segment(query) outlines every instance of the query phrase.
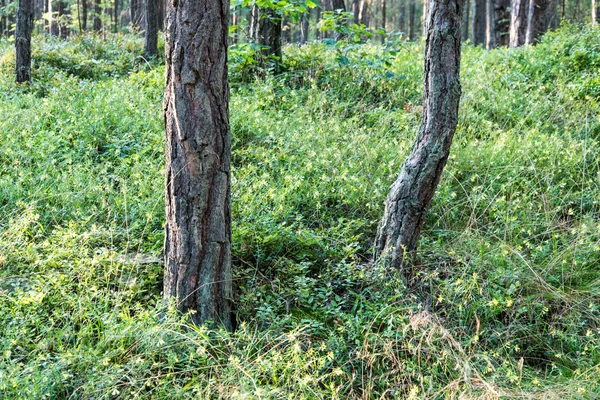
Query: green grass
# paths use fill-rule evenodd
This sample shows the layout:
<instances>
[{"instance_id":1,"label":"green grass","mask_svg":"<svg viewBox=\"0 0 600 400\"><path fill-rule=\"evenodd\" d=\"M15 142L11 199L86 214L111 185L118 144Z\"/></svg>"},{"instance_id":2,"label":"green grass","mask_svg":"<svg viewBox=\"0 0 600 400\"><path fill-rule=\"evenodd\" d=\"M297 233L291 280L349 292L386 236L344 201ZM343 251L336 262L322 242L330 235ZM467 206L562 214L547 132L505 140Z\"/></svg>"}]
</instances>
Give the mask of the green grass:
<instances>
[{"instance_id":1,"label":"green grass","mask_svg":"<svg viewBox=\"0 0 600 400\"><path fill-rule=\"evenodd\" d=\"M231 51L231 121L234 138L233 179L234 258L240 328L233 334L193 326L162 303L163 175L162 91L164 71L160 61L142 59L142 41L134 36L86 37L65 41L43 37L35 38L33 84L18 87L13 82L14 57L9 43L0 40L0 397L4 399L289 398L600 398L600 116L600 31L566 26L534 48L485 50L465 46L463 51L461 116L452 154L429 213L421 241L416 282L408 282L371 264L371 247L387 191L411 145L421 118L422 46L390 42L386 46L314 45L286 48L281 75L256 78L247 68L244 47Z\"/></svg>"}]
</instances>

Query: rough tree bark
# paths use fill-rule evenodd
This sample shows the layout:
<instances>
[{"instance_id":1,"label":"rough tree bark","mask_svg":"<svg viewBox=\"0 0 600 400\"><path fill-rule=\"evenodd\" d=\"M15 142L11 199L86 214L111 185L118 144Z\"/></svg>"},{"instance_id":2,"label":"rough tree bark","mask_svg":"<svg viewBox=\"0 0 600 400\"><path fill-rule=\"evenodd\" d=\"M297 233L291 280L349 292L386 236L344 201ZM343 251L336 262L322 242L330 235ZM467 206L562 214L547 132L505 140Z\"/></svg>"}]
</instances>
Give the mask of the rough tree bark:
<instances>
[{"instance_id":1,"label":"rough tree bark","mask_svg":"<svg viewBox=\"0 0 600 400\"><path fill-rule=\"evenodd\" d=\"M400 175L391 187L385 203L385 209L375 242L376 258L386 263L393 268L402 269L413 261L415 256L421 229L427 208L434 194L449 155L450 148L458 120L458 111L461 89L459 78L461 45L461 23L464 0L431 0L425 52L424 93L423 120L411 151L402 166Z\"/></svg>"},{"instance_id":2,"label":"rough tree bark","mask_svg":"<svg viewBox=\"0 0 600 400\"><path fill-rule=\"evenodd\" d=\"M509 45L511 47L519 47L525 43L527 20L528 0L511 0L510 28Z\"/></svg>"},{"instance_id":3,"label":"rough tree bark","mask_svg":"<svg viewBox=\"0 0 600 400\"><path fill-rule=\"evenodd\" d=\"M176 298L178 310L192 312L193 323L202 324L210 320L230 330L234 329L232 289L230 175L231 141L228 104L229 96L227 69L227 54L229 11L229 0L175 0L169 2L166 23L166 84L164 100L164 110L166 137L166 217L164 294L166 298Z\"/></svg>"},{"instance_id":4,"label":"rough tree bark","mask_svg":"<svg viewBox=\"0 0 600 400\"><path fill-rule=\"evenodd\" d=\"M144 52L147 57L153 57L157 55L158 26L158 0L147 0L146 5L146 18L145 41Z\"/></svg>"},{"instance_id":5,"label":"rough tree bark","mask_svg":"<svg viewBox=\"0 0 600 400\"><path fill-rule=\"evenodd\" d=\"M475 0L474 3L473 16L473 20L472 39L473 45L481 45L485 44L486 34L486 0Z\"/></svg>"},{"instance_id":6,"label":"rough tree bark","mask_svg":"<svg viewBox=\"0 0 600 400\"><path fill-rule=\"evenodd\" d=\"M17 17L15 35L16 59L16 81L19 83L30 81L31 77L31 36L33 28L33 17L34 13L33 0L19 0L18 2Z\"/></svg>"}]
</instances>

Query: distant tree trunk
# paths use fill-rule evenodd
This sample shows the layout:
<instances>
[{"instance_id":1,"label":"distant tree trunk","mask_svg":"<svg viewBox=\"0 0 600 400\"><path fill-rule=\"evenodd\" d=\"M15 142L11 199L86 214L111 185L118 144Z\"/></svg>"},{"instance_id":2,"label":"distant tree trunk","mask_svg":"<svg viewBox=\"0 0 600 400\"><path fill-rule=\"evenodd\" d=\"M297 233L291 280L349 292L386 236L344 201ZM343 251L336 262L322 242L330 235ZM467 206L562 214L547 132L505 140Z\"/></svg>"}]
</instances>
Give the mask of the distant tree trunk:
<instances>
[{"instance_id":1,"label":"distant tree trunk","mask_svg":"<svg viewBox=\"0 0 600 400\"><path fill-rule=\"evenodd\" d=\"M535 4L535 0L528 0L527 24L525 44L532 44L534 39L534 30L535 32L534 23L534 16L536 9Z\"/></svg>"},{"instance_id":2,"label":"distant tree trunk","mask_svg":"<svg viewBox=\"0 0 600 400\"><path fill-rule=\"evenodd\" d=\"M309 15L307 14L302 14L300 22L300 44L304 45L305 44L306 44L308 40L309 26Z\"/></svg>"},{"instance_id":3,"label":"distant tree trunk","mask_svg":"<svg viewBox=\"0 0 600 400\"><path fill-rule=\"evenodd\" d=\"M34 12L33 5L33 0L18 0L17 18L15 36L16 58L16 82L21 83L30 81L31 77L31 36L33 28L33 18Z\"/></svg>"},{"instance_id":4,"label":"distant tree trunk","mask_svg":"<svg viewBox=\"0 0 600 400\"><path fill-rule=\"evenodd\" d=\"M524 44L526 35L527 21L528 0L511 0L510 34L509 43L510 47L518 47Z\"/></svg>"},{"instance_id":5,"label":"distant tree trunk","mask_svg":"<svg viewBox=\"0 0 600 400\"><path fill-rule=\"evenodd\" d=\"M486 0L474 0L472 39L473 45L480 45L485 44L486 34Z\"/></svg>"},{"instance_id":6,"label":"distant tree trunk","mask_svg":"<svg viewBox=\"0 0 600 400\"><path fill-rule=\"evenodd\" d=\"M600 20L600 5L598 1L599 0L592 0L592 24L593 26L597 25Z\"/></svg>"},{"instance_id":7,"label":"distant tree trunk","mask_svg":"<svg viewBox=\"0 0 600 400\"><path fill-rule=\"evenodd\" d=\"M48 10L50 22L49 20L49 33L53 36L59 36L60 32L60 29L58 15L57 10L54 9L54 7L53 0L48 0Z\"/></svg>"},{"instance_id":8,"label":"distant tree trunk","mask_svg":"<svg viewBox=\"0 0 600 400\"><path fill-rule=\"evenodd\" d=\"M0 36L7 36L8 27L7 16L3 13L0 18ZM0 7L3 8L6 6L6 0L0 0Z\"/></svg>"},{"instance_id":9,"label":"distant tree trunk","mask_svg":"<svg viewBox=\"0 0 600 400\"><path fill-rule=\"evenodd\" d=\"M138 1L136 0L130 0L130 18L132 26L135 26L137 21L138 3Z\"/></svg>"},{"instance_id":10,"label":"distant tree trunk","mask_svg":"<svg viewBox=\"0 0 600 400\"><path fill-rule=\"evenodd\" d=\"M157 55L157 41L158 21L158 17L157 0L147 0L146 9L146 20L145 41L145 45L144 49L146 56L153 57ZM205 1L213 1L211 0L202 0Z\"/></svg>"},{"instance_id":11,"label":"distant tree trunk","mask_svg":"<svg viewBox=\"0 0 600 400\"><path fill-rule=\"evenodd\" d=\"M227 68L227 53L229 10L229 0L169 1L166 31L166 84L164 100L166 140L166 188L165 261L164 294L166 298L175 298L179 311L193 311L191 318L194 323L203 324L210 321L231 331L236 327L233 306L231 252L231 215L230 182L231 138L228 107L229 95Z\"/></svg>"},{"instance_id":12,"label":"distant tree trunk","mask_svg":"<svg viewBox=\"0 0 600 400\"><path fill-rule=\"evenodd\" d=\"M314 8L315 16L315 40L319 40L321 38L319 24L321 17L321 9L320 7L316 7Z\"/></svg>"},{"instance_id":13,"label":"distant tree trunk","mask_svg":"<svg viewBox=\"0 0 600 400\"><path fill-rule=\"evenodd\" d=\"M266 47L263 51L263 55L268 57L270 56L274 56L281 60L282 55L281 50L282 18L274 10L267 8L260 8L258 11L259 16L258 21L258 43Z\"/></svg>"},{"instance_id":14,"label":"distant tree trunk","mask_svg":"<svg viewBox=\"0 0 600 400\"><path fill-rule=\"evenodd\" d=\"M331 0L332 7L332 11L339 10L343 11L341 12L346 12L346 9L344 0Z\"/></svg>"},{"instance_id":15,"label":"distant tree trunk","mask_svg":"<svg viewBox=\"0 0 600 400\"><path fill-rule=\"evenodd\" d=\"M114 33L117 33L120 27L119 19L120 13L119 4L119 0L114 0L114 5L113 9L114 15Z\"/></svg>"},{"instance_id":16,"label":"distant tree trunk","mask_svg":"<svg viewBox=\"0 0 600 400\"><path fill-rule=\"evenodd\" d=\"M94 14L93 27L94 31L99 32L102 28L101 12L102 12L101 4L101 0L95 0L94 5Z\"/></svg>"},{"instance_id":17,"label":"distant tree trunk","mask_svg":"<svg viewBox=\"0 0 600 400\"><path fill-rule=\"evenodd\" d=\"M426 40L425 56L423 121L411 151L401 168L399 176L392 186L385 203L385 209L379 228L375 244L376 258L388 263L390 267L402 269L413 261L416 253L420 233L428 206L434 194L449 155L450 148L458 119L458 111L461 89L459 80L461 45L461 23L464 0L435 0L430 3L431 11Z\"/></svg>"},{"instance_id":18,"label":"distant tree trunk","mask_svg":"<svg viewBox=\"0 0 600 400\"><path fill-rule=\"evenodd\" d=\"M400 0L399 8L398 25L398 30L403 33L403 36L405 36L406 30L406 1L404 0Z\"/></svg>"},{"instance_id":19,"label":"distant tree trunk","mask_svg":"<svg viewBox=\"0 0 600 400\"><path fill-rule=\"evenodd\" d=\"M423 5L422 23L423 33L423 37L426 37L428 28L429 18L428 14L429 12L429 3L432 1L436 1L434 0L424 0Z\"/></svg>"},{"instance_id":20,"label":"distant tree trunk","mask_svg":"<svg viewBox=\"0 0 600 400\"><path fill-rule=\"evenodd\" d=\"M163 31L164 31L165 12L165 8L166 4L165 5L166 0L158 0L157 7L158 5L158 30Z\"/></svg>"},{"instance_id":21,"label":"distant tree trunk","mask_svg":"<svg viewBox=\"0 0 600 400\"><path fill-rule=\"evenodd\" d=\"M496 36L495 17L494 0L486 0L486 44L486 49L490 50L496 47Z\"/></svg>"},{"instance_id":22,"label":"distant tree trunk","mask_svg":"<svg viewBox=\"0 0 600 400\"><path fill-rule=\"evenodd\" d=\"M353 23L358 25L360 21L359 20L360 0L352 0L351 7L353 15Z\"/></svg>"},{"instance_id":23,"label":"distant tree trunk","mask_svg":"<svg viewBox=\"0 0 600 400\"><path fill-rule=\"evenodd\" d=\"M495 5L494 10L495 41L497 46L509 46L510 28L510 10L511 0L494 0Z\"/></svg>"},{"instance_id":24,"label":"distant tree trunk","mask_svg":"<svg viewBox=\"0 0 600 400\"><path fill-rule=\"evenodd\" d=\"M64 39L69 36L70 32L69 26L70 24L70 11L66 2L62 0L57 1L58 13L58 23L59 33L60 37Z\"/></svg>"},{"instance_id":25,"label":"distant tree trunk","mask_svg":"<svg viewBox=\"0 0 600 400\"><path fill-rule=\"evenodd\" d=\"M88 9L88 3L87 5L88 0L80 0L81 2L81 27L82 31L86 31L87 29Z\"/></svg>"},{"instance_id":26,"label":"distant tree trunk","mask_svg":"<svg viewBox=\"0 0 600 400\"><path fill-rule=\"evenodd\" d=\"M470 4L471 0L466 0L465 3L464 11L463 28L462 39L463 41L467 41L469 37L470 15Z\"/></svg>"},{"instance_id":27,"label":"distant tree trunk","mask_svg":"<svg viewBox=\"0 0 600 400\"><path fill-rule=\"evenodd\" d=\"M381 4L382 22L382 29L385 30L386 28L386 21L387 17L386 12L386 0L381 0Z\"/></svg>"},{"instance_id":28,"label":"distant tree trunk","mask_svg":"<svg viewBox=\"0 0 600 400\"><path fill-rule=\"evenodd\" d=\"M528 5L527 24L525 44L533 44L550 29L554 26L558 18L557 5L556 0L529 0Z\"/></svg>"},{"instance_id":29,"label":"distant tree trunk","mask_svg":"<svg viewBox=\"0 0 600 400\"><path fill-rule=\"evenodd\" d=\"M359 19L360 23L365 25L365 27L369 28L369 1L371 0L360 0L359 13Z\"/></svg>"},{"instance_id":30,"label":"distant tree trunk","mask_svg":"<svg viewBox=\"0 0 600 400\"><path fill-rule=\"evenodd\" d=\"M408 34L409 40L412 41L415 39L415 0L409 0L409 17Z\"/></svg>"}]
</instances>

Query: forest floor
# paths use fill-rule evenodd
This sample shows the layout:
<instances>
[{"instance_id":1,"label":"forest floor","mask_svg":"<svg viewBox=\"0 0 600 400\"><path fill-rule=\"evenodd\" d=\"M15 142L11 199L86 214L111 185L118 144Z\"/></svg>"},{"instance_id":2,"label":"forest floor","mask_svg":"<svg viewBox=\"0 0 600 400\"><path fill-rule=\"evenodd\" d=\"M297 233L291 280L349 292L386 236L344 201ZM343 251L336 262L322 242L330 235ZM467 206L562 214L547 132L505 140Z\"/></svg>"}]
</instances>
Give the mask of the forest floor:
<instances>
[{"instance_id":1,"label":"forest floor","mask_svg":"<svg viewBox=\"0 0 600 400\"><path fill-rule=\"evenodd\" d=\"M233 175L234 264L239 327L234 334L193 326L161 302L164 144L162 116L163 63L142 58L142 41L136 36L83 37L66 40L35 36L33 83L19 86L13 83L14 56L11 42L0 41L0 399L104 399L221 398L225 399L510 398L600 399L600 31L566 26L533 48L487 50L463 46L461 116L450 158L427 218L412 282L370 263L373 241L387 191L411 145L421 119L422 77L422 45L398 42L383 45L321 44L285 48L281 73L272 74L253 65L253 49L240 44L230 49L231 123L234 140Z\"/></svg>"}]
</instances>

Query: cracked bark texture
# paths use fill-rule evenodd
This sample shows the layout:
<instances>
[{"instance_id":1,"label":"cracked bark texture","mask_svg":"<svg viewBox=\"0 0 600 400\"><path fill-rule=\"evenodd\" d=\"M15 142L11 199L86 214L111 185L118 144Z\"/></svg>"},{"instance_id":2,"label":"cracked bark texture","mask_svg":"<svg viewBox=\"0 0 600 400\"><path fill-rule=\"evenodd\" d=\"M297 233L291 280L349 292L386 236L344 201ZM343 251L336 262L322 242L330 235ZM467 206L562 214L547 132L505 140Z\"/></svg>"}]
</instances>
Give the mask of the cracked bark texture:
<instances>
[{"instance_id":1,"label":"cracked bark texture","mask_svg":"<svg viewBox=\"0 0 600 400\"><path fill-rule=\"evenodd\" d=\"M375 257L393 268L402 269L414 259L421 229L427 208L434 194L448 157L458 118L458 111L461 89L459 78L461 42L461 21L463 14L464 0L431 0L425 52L424 95L423 120L410 153L402 165L399 176L392 186L386 200L384 214L380 223L375 243Z\"/></svg>"},{"instance_id":2,"label":"cracked bark texture","mask_svg":"<svg viewBox=\"0 0 600 400\"><path fill-rule=\"evenodd\" d=\"M17 18L15 34L16 62L16 82L19 83L30 81L31 77L31 38L33 27L34 5L32 0L18 0Z\"/></svg>"},{"instance_id":3,"label":"cracked bark texture","mask_svg":"<svg viewBox=\"0 0 600 400\"><path fill-rule=\"evenodd\" d=\"M229 11L229 0L169 0L166 24L166 85L164 99L164 109L166 140L166 184L165 195L166 209L164 297L176 298L178 310L184 311L193 310L192 319L194 323L201 324L211 321L230 330L234 329L231 256L231 222L230 177L231 142L228 105L229 95L227 71L227 54Z\"/></svg>"}]
</instances>

